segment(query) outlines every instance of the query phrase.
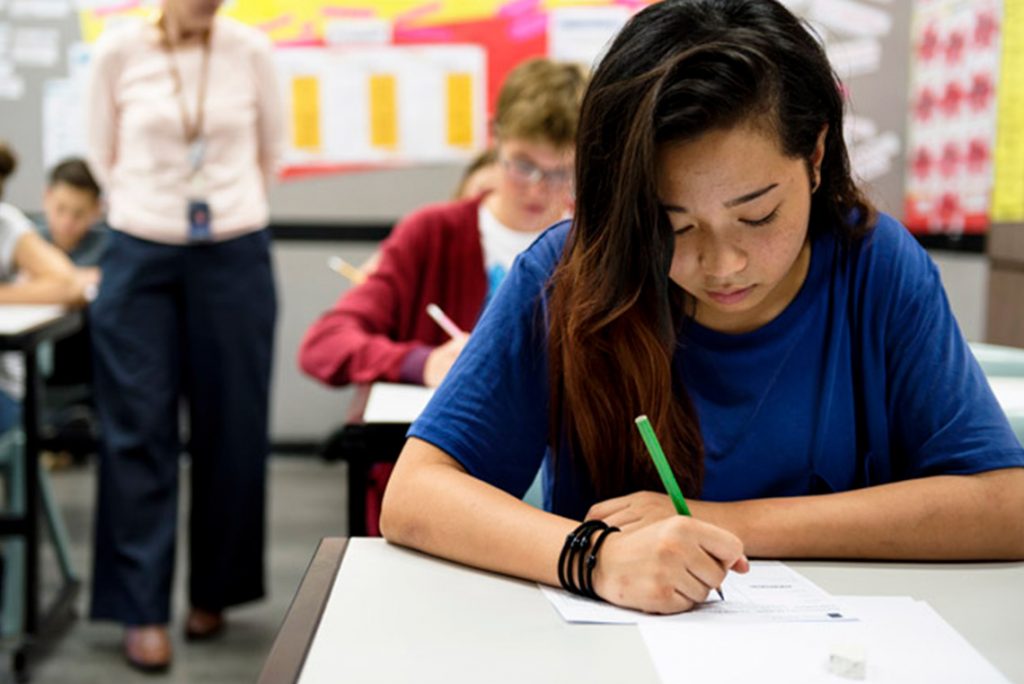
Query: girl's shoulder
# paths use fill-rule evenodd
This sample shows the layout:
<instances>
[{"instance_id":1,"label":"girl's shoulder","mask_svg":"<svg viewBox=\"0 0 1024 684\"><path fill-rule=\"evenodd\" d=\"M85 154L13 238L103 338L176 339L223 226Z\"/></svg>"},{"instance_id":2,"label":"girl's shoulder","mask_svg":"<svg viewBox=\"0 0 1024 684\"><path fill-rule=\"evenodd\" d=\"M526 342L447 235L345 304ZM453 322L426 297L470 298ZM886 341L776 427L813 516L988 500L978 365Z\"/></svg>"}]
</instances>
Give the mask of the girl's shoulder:
<instances>
[{"instance_id":1,"label":"girl's shoulder","mask_svg":"<svg viewBox=\"0 0 1024 684\"><path fill-rule=\"evenodd\" d=\"M566 246L571 227L571 219L566 219L553 225L541 233L531 245L519 257L527 267L540 273L549 274L553 272L559 261Z\"/></svg>"},{"instance_id":2,"label":"girl's shoulder","mask_svg":"<svg viewBox=\"0 0 1024 684\"><path fill-rule=\"evenodd\" d=\"M937 271L932 259L910 231L899 221L890 215L879 212L877 221L868 234L854 244L850 252L856 269L863 274L871 273L877 279L899 279L908 275L916 276Z\"/></svg>"}]
</instances>

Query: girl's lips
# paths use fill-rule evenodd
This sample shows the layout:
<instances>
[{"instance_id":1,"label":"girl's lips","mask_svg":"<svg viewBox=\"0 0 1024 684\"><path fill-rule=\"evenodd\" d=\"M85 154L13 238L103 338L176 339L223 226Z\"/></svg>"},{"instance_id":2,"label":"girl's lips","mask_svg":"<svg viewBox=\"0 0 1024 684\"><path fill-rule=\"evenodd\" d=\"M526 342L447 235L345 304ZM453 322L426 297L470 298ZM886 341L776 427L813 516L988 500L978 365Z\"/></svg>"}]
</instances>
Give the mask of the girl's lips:
<instances>
[{"instance_id":1,"label":"girl's lips","mask_svg":"<svg viewBox=\"0 0 1024 684\"><path fill-rule=\"evenodd\" d=\"M741 302L752 290L755 286L749 286L743 289L724 291L715 291L707 290L707 295L717 303L725 305L731 305Z\"/></svg>"}]
</instances>

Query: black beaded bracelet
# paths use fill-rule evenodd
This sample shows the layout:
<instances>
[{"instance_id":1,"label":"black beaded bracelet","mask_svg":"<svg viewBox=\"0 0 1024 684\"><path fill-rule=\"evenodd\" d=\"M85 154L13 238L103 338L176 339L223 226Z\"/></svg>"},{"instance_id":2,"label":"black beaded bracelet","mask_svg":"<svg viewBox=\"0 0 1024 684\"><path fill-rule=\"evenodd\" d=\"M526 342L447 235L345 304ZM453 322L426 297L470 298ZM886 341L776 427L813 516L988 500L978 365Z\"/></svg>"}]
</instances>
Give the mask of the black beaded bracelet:
<instances>
[{"instance_id":1,"label":"black beaded bracelet","mask_svg":"<svg viewBox=\"0 0 1024 684\"><path fill-rule=\"evenodd\" d=\"M595 600L600 600L600 598L594 590L593 585L593 574L597 561L598 553L607 537L612 533L621 531L620 528L613 526L606 526L597 537L590 551L586 557L586 563L584 580L581 584L583 595Z\"/></svg>"},{"instance_id":2,"label":"black beaded bracelet","mask_svg":"<svg viewBox=\"0 0 1024 684\"><path fill-rule=\"evenodd\" d=\"M572 593L580 594L580 590L573 574L574 560L582 543L586 537L586 545L589 545L589 535L595 529L606 525L601 521L593 520L582 523L567 535L560 554L558 564L558 575L561 586Z\"/></svg>"},{"instance_id":3,"label":"black beaded bracelet","mask_svg":"<svg viewBox=\"0 0 1024 684\"><path fill-rule=\"evenodd\" d=\"M599 520L590 520L582 523L567 535L558 559L558 576L561 586L571 593L592 598L598 598L592 587L592 573L597 560L596 555L605 538L610 532L619 530ZM590 539L597 530L601 532L591 551L587 553L591 546Z\"/></svg>"}]
</instances>

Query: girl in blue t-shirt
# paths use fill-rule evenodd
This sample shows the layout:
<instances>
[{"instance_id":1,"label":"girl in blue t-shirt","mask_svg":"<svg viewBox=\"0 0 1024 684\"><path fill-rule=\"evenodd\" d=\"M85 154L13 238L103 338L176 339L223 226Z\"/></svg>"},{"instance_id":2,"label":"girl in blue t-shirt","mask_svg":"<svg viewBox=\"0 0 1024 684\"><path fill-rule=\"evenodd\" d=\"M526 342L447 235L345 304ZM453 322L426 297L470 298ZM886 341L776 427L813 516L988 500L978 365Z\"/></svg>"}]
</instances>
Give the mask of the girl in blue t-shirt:
<instances>
[{"instance_id":1,"label":"girl in blue t-shirt","mask_svg":"<svg viewBox=\"0 0 1024 684\"><path fill-rule=\"evenodd\" d=\"M841 89L819 43L783 5L765 0L666 0L641 11L623 29L598 67L583 102L577 151L577 205L573 223L554 227L520 256L448 377L411 431L384 500L381 528L387 539L455 560L653 612L682 612L703 600L729 570L746 571L748 556L901 559L1024 558L1024 454L954 322L934 265L898 222L875 211L851 178L843 132ZM689 501L692 517L676 516L632 420L648 414ZM539 467L544 474L545 511L519 501Z\"/></svg>"}]
</instances>

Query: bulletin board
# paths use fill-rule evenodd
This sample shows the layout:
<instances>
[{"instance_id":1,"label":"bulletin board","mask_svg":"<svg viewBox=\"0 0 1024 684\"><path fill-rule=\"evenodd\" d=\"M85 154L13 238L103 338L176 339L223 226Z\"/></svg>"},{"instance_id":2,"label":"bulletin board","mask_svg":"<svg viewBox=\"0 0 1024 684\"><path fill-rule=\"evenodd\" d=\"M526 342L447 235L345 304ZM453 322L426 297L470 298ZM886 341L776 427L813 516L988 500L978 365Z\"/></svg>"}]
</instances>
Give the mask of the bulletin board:
<instances>
[{"instance_id":1,"label":"bulletin board","mask_svg":"<svg viewBox=\"0 0 1024 684\"><path fill-rule=\"evenodd\" d=\"M1002 2L998 0L920 0L916 3L912 24L912 61L908 137L910 151L906 195L906 224L915 232L966 234L985 232L990 221L996 142L997 100L1001 55Z\"/></svg>"},{"instance_id":2,"label":"bulletin board","mask_svg":"<svg viewBox=\"0 0 1024 684\"><path fill-rule=\"evenodd\" d=\"M649 3L643 0L389 0L235 0L224 5L223 13L263 31L275 44L289 129L282 178L426 163L462 163L487 146L493 105L506 73L526 57L548 55L589 65L634 12ZM90 44L111 24L153 15L154 2L114 0L91 0L80 11L83 41Z\"/></svg>"},{"instance_id":3,"label":"bulletin board","mask_svg":"<svg viewBox=\"0 0 1024 684\"><path fill-rule=\"evenodd\" d=\"M623 23L650 0L226 0L222 12L262 30L273 40L288 108L289 133L284 181L271 189L271 215L276 224L378 224L392 221L424 203L448 198L467 159L488 144L488 126L496 93L509 70L523 58L544 55L591 65ZM22 154L22 169L7 189L8 197L28 212L39 209L41 177L58 158L83 151L82 91L91 45L106 26L153 16L157 0L0 0L0 136L15 141ZM910 3L881 0L782 0L819 35L844 84L848 102L846 135L854 169L882 210L902 215L904 166Z\"/></svg>"},{"instance_id":4,"label":"bulletin board","mask_svg":"<svg viewBox=\"0 0 1024 684\"><path fill-rule=\"evenodd\" d=\"M985 234L992 222L1024 222L1024 78L1024 3L1017 0L916 0L911 24L912 62L908 134L909 151L905 205L905 223L918 234L964 236Z\"/></svg>"}]
</instances>

